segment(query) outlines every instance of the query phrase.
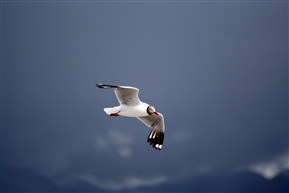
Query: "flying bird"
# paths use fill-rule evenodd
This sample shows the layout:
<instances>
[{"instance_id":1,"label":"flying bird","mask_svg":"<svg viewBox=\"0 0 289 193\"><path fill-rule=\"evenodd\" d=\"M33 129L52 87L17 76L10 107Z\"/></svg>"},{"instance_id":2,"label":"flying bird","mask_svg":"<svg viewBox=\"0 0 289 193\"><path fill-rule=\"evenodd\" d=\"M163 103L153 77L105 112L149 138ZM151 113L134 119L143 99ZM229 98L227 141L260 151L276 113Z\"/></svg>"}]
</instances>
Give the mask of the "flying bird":
<instances>
[{"instance_id":1,"label":"flying bird","mask_svg":"<svg viewBox=\"0 0 289 193\"><path fill-rule=\"evenodd\" d=\"M147 141L152 147L156 149L161 150L164 140L165 125L164 124L164 118L162 114L156 111L154 107L148 104L141 101L138 96L139 90L138 88L127 86L121 86L102 84L96 84L97 87L103 89L108 89L113 88L116 96L120 104L120 106L113 107L109 108L104 108L105 113L111 116L118 116L135 117L141 121L146 125L152 129L148 136Z\"/></svg>"}]
</instances>

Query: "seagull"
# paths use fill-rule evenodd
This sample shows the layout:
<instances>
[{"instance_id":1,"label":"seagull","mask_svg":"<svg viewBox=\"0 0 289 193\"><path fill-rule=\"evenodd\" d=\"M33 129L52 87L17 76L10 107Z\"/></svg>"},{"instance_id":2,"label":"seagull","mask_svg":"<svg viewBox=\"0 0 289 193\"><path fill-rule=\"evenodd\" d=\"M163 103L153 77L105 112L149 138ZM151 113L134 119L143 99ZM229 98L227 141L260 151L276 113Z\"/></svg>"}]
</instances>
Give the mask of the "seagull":
<instances>
[{"instance_id":1,"label":"seagull","mask_svg":"<svg viewBox=\"0 0 289 193\"><path fill-rule=\"evenodd\" d=\"M146 103L140 101L138 97L139 89L134 87L126 86L120 86L104 84L96 84L97 87L103 89L114 89L117 98L120 104L120 106L113 107L109 108L104 108L105 113L111 116L118 116L135 117L144 123L144 124L152 129L148 136L147 141L152 147L158 150L161 150L164 140L164 130L165 132L164 118L162 114L156 111L154 107Z\"/></svg>"}]
</instances>

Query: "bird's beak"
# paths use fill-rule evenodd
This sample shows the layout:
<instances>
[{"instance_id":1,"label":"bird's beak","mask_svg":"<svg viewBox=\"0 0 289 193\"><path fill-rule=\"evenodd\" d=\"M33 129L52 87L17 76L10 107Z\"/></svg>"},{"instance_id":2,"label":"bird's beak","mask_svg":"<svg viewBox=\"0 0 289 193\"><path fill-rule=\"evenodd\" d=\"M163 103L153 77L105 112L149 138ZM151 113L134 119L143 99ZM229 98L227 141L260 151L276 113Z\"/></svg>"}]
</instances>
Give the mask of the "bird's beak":
<instances>
[{"instance_id":1,"label":"bird's beak","mask_svg":"<svg viewBox=\"0 0 289 193\"><path fill-rule=\"evenodd\" d=\"M152 113L158 115L158 113L156 112Z\"/></svg>"}]
</instances>

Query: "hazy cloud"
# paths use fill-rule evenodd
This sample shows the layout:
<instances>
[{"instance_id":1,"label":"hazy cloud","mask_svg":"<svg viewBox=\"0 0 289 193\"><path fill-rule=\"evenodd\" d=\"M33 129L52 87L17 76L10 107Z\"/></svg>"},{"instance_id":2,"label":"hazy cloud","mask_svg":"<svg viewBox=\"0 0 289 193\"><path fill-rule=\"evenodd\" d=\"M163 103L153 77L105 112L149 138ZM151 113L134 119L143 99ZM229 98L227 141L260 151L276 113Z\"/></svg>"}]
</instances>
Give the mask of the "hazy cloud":
<instances>
[{"instance_id":1,"label":"hazy cloud","mask_svg":"<svg viewBox=\"0 0 289 193\"><path fill-rule=\"evenodd\" d=\"M289 152L286 153L281 155L275 158L271 159L270 160L254 164L252 164L249 168L250 171L253 171L259 174L268 179L272 179L282 172L289 170Z\"/></svg>"},{"instance_id":2,"label":"hazy cloud","mask_svg":"<svg viewBox=\"0 0 289 193\"><path fill-rule=\"evenodd\" d=\"M167 177L163 175L145 177L130 176L124 177L120 180L114 180L116 181L108 180L102 180L98 178L91 176L88 175L80 177L80 179L99 188L100 188L111 191L120 191L142 187L156 186L165 182L167 182Z\"/></svg>"},{"instance_id":3,"label":"hazy cloud","mask_svg":"<svg viewBox=\"0 0 289 193\"><path fill-rule=\"evenodd\" d=\"M98 135L95 142L96 149L100 151L112 151L116 150L119 155L124 158L128 158L132 155L133 149L132 151L133 143L133 138L128 134L126 134L117 130L108 130L108 132L103 135Z\"/></svg>"}]
</instances>

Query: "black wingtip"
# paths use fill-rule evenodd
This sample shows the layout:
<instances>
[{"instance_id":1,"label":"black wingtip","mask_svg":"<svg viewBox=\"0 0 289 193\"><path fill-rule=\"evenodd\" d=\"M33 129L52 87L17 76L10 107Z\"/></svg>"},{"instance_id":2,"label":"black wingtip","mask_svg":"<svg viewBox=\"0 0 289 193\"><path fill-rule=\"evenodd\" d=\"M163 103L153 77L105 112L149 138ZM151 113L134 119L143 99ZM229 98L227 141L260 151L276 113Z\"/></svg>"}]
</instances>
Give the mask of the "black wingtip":
<instances>
[{"instance_id":1,"label":"black wingtip","mask_svg":"<svg viewBox=\"0 0 289 193\"><path fill-rule=\"evenodd\" d=\"M96 84L96 87L104 89L113 88L118 88L119 86L114 85L100 84Z\"/></svg>"},{"instance_id":2,"label":"black wingtip","mask_svg":"<svg viewBox=\"0 0 289 193\"><path fill-rule=\"evenodd\" d=\"M149 135L147 139L147 143L148 143L154 148L158 150L161 150L163 145L164 139L164 133L160 131L159 131L156 129L152 129L152 130Z\"/></svg>"}]
</instances>

